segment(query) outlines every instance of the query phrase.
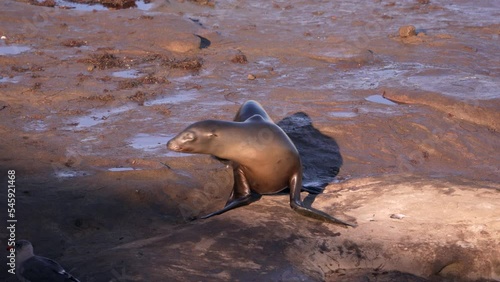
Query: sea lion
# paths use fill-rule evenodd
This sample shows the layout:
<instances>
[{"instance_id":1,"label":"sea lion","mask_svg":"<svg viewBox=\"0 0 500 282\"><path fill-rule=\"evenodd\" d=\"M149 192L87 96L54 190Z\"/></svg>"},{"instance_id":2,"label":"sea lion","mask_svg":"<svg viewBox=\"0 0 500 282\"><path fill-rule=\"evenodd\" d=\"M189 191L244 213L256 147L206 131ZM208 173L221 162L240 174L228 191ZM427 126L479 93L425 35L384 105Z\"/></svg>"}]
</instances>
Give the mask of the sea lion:
<instances>
[{"instance_id":1,"label":"sea lion","mask_svg":"<svg viewBox=\"0 0 500 282\"><path fill-rule=\"evenodd\" d=\"M290 191L290 205L293 210L302 215L327 222L351 226L355 225L333 217L319 210L304 206L300 196L302 188L302 168L301 161L298 151L293 143L282 129L276 125L258 102L251 100L244 103L238 111L233 121L207 120L197 122L189 126L167 143L167 148L173 151L189 153L209 154L218 158L231 161L234 174L234 183L233 190L224 208L201 217L206 218L221 214L234 208L248 204L259 199L261 195L278 193L288 187Z\"/></svg>"},{"instance_id":2,"label":"sea lion","mask_svg":"<svg viewBox=\"0 0 500 282\"><path fill-rule=\"evenodd\" d=\"M16 274L20 281L27 282L33 281L74 282L81 282L65 270L60 264L53 260L45 257L35 255L34 253L32 244L26 240L21 240L15 243L16 263Z\"/></svg>"}]
</instances>

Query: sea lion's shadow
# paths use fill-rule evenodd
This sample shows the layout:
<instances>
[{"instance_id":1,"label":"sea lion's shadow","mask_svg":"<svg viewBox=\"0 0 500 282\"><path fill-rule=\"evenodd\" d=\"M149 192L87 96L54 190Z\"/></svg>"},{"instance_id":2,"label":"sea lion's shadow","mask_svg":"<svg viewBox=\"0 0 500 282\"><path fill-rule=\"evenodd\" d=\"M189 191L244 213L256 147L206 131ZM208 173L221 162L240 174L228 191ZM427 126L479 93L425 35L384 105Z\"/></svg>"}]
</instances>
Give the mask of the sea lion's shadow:
<instances>
[{"instance_id":1,"label":"sea lion's shadow","mask_svg":"<svg viewBox=\"0 0 500 282\"><path fill-rule=\"evenodd\" d=\"M343 163L343 161L338 144L334 139L322 133L313 126L311 118L305 112L298 112L279 121L277 125L283 129L295 145L299 152L301 158L303 169L303 189L311 193L304 199L304 203L309 206L313 203L317 194L322 193L327 185L333 181Z\"/></svg>"}]
</instances>

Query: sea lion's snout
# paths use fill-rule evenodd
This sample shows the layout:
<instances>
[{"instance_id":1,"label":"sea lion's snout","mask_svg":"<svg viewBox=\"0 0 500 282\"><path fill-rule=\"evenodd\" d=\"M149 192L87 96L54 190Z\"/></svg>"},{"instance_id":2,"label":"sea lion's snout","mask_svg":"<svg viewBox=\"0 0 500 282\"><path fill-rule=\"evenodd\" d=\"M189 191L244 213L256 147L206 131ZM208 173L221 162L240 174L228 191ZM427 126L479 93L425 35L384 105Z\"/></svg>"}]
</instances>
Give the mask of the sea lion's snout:
<instances>
[{"instance_id":1,"label":"sea lion's snout","mask_svg":"<svg viewBox=\"0 0 500 282\"><path fill-rule=\"evenodd\" d=\"M174 151L180 151L181 149L181 148L177 142L175 142L175 139L172 139L168 141L166 146L167 146L168 149Z\"/></svg>"},{"instance_id":2,"label":"sea lion's snout","mask_svg":"<svg viewBox=\"0 0 500 282\"><path fill-rule=\"evenodd\" d=\"M180 152L189 152L193 151L192 144L194 142L197 140L196 135L194 132L190 131L184 131L180 133L175 137L168 141L167 146L168 149L173 151Z\"/></svg>"}]
</instances>

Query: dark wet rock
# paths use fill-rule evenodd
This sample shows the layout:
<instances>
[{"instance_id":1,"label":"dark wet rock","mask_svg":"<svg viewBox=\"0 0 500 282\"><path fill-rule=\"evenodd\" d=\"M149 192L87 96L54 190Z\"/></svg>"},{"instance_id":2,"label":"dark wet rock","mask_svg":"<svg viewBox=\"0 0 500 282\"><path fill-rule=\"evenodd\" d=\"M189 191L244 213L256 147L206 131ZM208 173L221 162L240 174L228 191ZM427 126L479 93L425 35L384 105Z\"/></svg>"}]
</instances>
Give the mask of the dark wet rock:
<instances>
[{"instance_id":1,"label":"dark wet rock","mask_svg":"<svg viewBox=\"0 0 500 282\"><path fill-rule=\"evenodd\" d=\"M41 1L35 0L30 0L29 3L36 6L53 7L57 6L55 0L45 0Z\"/></svg>"},{"instance_id":2,"label":"dark wet rock","mask_svg":"<svg viewBox=\"0 0 500 282\"><path fill-rule=\"evenodd\" d=\"M115 99L114 95L108 94L104 95L93 95L86 97L81 97L82 99L92 101L98 101L107 102L115 100Z\"/></svg>"},{"instance_id":3,"label":"dark wet rock","mask_svg":"<svg viewBox=\"0 0 500 282\"><path fill-rule=\"evenodd\" d=\"M408 26L403 26L399 28L399 36L403 38L415 36L417 35L415 26L411 25L406 25Z\"/></svg>"},{"instance_id":4,"label":"dark wet rock","mask_svg":"<svg viewBox=\"0 0 500 282\"><path fill-rule=\"evenodd\" d=\"M137 102L138 105L143 106L147 98L147 94L141 91L137 91L134 95L128 97L128 99L133 101Z\"/></svg>"},{"instance_id":5,"label":"dark wet rock","mask_svg":"<svg viewBox=\"0 0 500 282\"><path fill-rule=\"evenodd\" d=\"M99 0L100 3L107 7L118 8L125 8L133 6L135 6L135 0Z\"/></svg>"},{"instance_id":6,"label":"dark wet rock","mask_svg":"<svg viewBox=\"0 0 500 282\"><path fill-rule=\"evenodd\" d=\"M134 79L130 79L124 80L119 82L118 87L120 89L126 89L135 88L144 84L162 84L169 83L169 81L163 77L158 77L151 74L142 77Z\"/></svg>"},{"instance_id":7,"label":"dark wet rock","mask_svg":"<svg viewBox=\"0 0 500 282\"><path fill-rule=\"evenodd\" d=\"M107 53L103 53L101 54L92 54L91 53L90 58L78 60L78 62L80 62L88 64L93 67L101 70L113 68L122 67L124 66L124 61L113 54Z\"/></svg>"},{"instance_id":8,"label":"dark wet rock","mask_svg":"<svg viewBox=\"0 0 500 282\"><path fill-rule=\"evenodd\" d=\"M42 71L45 69L41 66L35 65L31 65L29 66L11 66L11 70L17 72L23 73L24 72L33 72Z\"/></svg>"},{"instance_id":9,"label":"dark wet rock","mask_svg":"<svg viewBox=\"0 0 500 282\"><path fill-rule=\"evenodd\" d=\"M86 45L87 45L87 41L75 39L68 39L61 42L61 45L68 47L80 47Z\"/></svg>"},{"instance_id":10,"label":"dark wet rock","mask_svg":"<svg viewBox=\"0 0 500 282\"><path fill-rule=\"evenodd\" d=\"M237 51L239 52L235 55L233 57L231 60L232 63L244 64L248 63L247 57L241 51Z\"/></svg>"},{"instance_id":11,"label":"dark wet rock","mask_svg":"<svg viewBox=\"0 0 500 282\"><path fill-rule=\"evenodd\" d=\"M72 2L74 3L91 5L100 4L106 7L116 9L124 9L134 7L136 6L135 2L137 1L135 0L67 0L68 2ZM146 0L145 3L150 2Z\"/></svg>"},{"instance_id":12,"label":"dark wet rock","mask_svg":"<svg viewBox=\"0 0 500 282\"><path fill-rule=\"evenodd\" d=\"M124 80L119 82L118 85L118 89L122 90L125 89L129 89L138 87L142 85L144 83L139 79L127 79L129 80Z\"/></svg>"},{"instance_id":13,"label":"dark wet rock","mask_svg":"<svg viewBox=\"0 0 500 282\"><path fill-rule=\"evenodd\" d=\"M163 66L174 69L179 69L191 71L199 71L203 66L203 59L199 57L193 57L175 58L161 54L151 54L137 59L136 62L137 64L146 63L156 63Z\"/></svg>"},{"instance_id":14,"label":"dark wet rock","mask_svg":"<svg viewBox=\"0 0 500 282\"><path fill-rule=\"evenodd\" d=\"M170 66L171 68L188 70L193 71L198 71L202 68L203 64L203 60L200 58L187 58L179 60L175 59L171 59L164 62L164 64Z\"/></svg>"}]
</instances>

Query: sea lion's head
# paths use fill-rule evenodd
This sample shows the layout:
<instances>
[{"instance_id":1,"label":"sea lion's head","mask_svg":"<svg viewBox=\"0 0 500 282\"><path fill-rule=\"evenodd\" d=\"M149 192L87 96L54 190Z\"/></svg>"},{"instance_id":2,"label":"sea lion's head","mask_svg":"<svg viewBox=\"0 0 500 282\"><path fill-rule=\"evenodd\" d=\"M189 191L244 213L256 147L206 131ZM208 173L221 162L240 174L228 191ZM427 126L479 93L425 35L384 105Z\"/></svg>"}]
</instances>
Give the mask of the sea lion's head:
<instances>
[{"instance_id":1,"label":"sea lion's head","mask_svg":"<svg viewBox=\"0 0 500 282\"><path fill-rule=\"evenodd\" d=\"M214 154L218 143L220 125L221 121L208 120L197 122L189 126L175 137L168 141L167 146L168 149L173 151L187 153L199 153Z\"/></svg>"}]
</instances>

